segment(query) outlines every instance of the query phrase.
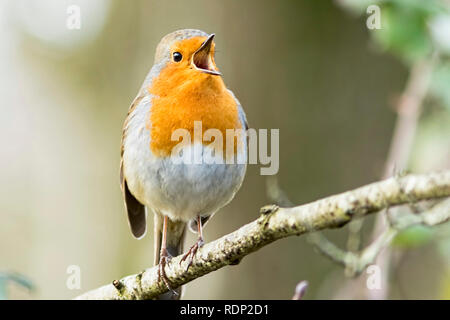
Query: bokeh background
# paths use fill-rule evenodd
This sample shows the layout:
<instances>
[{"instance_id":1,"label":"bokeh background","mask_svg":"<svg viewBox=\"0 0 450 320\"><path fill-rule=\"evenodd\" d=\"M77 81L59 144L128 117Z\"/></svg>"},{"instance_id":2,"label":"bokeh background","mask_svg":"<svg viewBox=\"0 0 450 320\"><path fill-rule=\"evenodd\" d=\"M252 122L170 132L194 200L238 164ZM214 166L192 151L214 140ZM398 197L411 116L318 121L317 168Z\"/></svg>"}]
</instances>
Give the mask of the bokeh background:
<instances>
[{"instance_id":1,"label":"bokeh background","mask_svg":"<svg viewBox=\"0 0 450 320\"><path fill-rule=\"evenodd\" d=\"M139 241L131 237L120 192L118 173L121 130L128 108L152 64L156 46L162 36L177 29L194 28L216 33L216 60L226 82L244 106L251 128L280 128L280 169L277 180L293 202L300 204L378 180L383 172L396 118L395 105L404 88L412 66L437 51L439 56L421 114L408 169L419 172L450 168L450 28L449 1L374 1L271 1L251 0L209 1L31 0L0 0L0 270L27 277L18 283L9 280L6 272L0 279L0 292L10 299L67 299L126 275L138 272L151 265L153 253L152 234ZM188 284L185 297L193 299L290 299L299 280L309 280L307 299L359 298L342 291L348 282L342 268L317 253L304 237L293 237L272 244L248 256L237 266L224 268ZM392 250L402 252L401 258L396 260L390 278L389 298L423 299L450 298L450 256L449 225L436 228L416 230L394 243ZM249 166L244 184L234 200L211 221L205 231L206 241L211 241L258 217L259 208L269 202L265 190L266 177L260 175L258 166ZM70 30L66 28L67 7L73 3L81 8L81 30ZM371 3L381 6L381 30L368 30L366 9ZM66 284L70 264L81 267L81 290L69 290ZM346 247L347 228L325 232L336 244ZM373 222L372 216L363 227L362 234L365 241L370 238ZM33 285L32 291L23 287L29 280ZM194 236L189 234L188 243L193 243Z\"/></svg>"}]
</instances>

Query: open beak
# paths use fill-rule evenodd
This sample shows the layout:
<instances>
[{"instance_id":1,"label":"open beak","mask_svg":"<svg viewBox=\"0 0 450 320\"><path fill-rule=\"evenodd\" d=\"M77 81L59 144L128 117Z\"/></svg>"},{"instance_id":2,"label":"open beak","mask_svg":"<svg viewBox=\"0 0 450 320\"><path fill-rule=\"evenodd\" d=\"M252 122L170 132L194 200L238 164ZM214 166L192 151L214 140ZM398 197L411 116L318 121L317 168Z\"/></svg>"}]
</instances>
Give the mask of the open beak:
<instances>
[{"instance_id":1,"label":"open beak","mask_svg":"<svg viewBox=\"0 0 450 320\"><path fill-rule=\"evenodd\" d=\"M192 59L191 63L194 68L202 72L214 75L221 75L221 73L215 69L214 63L212 61L210 52L213 39L215 35L211 34L203 43L197 51L192 55Z\"/></svg>"}]
</instances>

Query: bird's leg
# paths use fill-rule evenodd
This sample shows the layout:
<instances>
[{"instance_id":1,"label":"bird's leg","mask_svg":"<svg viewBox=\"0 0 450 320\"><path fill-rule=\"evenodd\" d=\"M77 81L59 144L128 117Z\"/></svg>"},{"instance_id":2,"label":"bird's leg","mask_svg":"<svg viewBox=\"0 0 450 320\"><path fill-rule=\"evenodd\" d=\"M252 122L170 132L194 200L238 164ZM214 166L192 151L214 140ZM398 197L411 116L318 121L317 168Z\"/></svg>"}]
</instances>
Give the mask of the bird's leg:
<instances>
[{"instance_id":1,"label":"bird's leg","mask_svg":"<svg viewBox=\"0 0 450 320\"><path fill-rule=\"evenodd\" d=\"M165 272L165 268L166 264L170 261L172 257L168 252L166 247L167 227L167 221L168 217L164 216L162 239L160 254L160 258L158 270L158 281L162 280L166 286L171 292L178 296L177 292L173 290L167 277Z\"/></svg>"},{"instance_id":2,"label":"bird's leg","mask_svg":"<svg viewBox=\"0 0 450 320\"><path fill-rule=\"evenodd\" d=\"M180 265L184 260L188 259L188 264L186 270L187 271L192 264L194 255L196 254L197 250L203 246L204 244L202 229L202 225L201 218L199 215L197 218L198 238L196 242L188 251L182 258L180 261Z\"/></svg>"}]
</instances>

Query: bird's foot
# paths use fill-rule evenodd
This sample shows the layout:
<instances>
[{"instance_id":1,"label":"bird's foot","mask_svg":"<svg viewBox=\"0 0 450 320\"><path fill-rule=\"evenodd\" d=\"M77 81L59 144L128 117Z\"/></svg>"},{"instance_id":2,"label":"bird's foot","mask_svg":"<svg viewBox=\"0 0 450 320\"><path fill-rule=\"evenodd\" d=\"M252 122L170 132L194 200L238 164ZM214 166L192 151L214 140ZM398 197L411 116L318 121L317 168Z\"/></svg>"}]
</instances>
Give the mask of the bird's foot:
<instances>
[{"instance_id":1,"label":"bird's foot","mask_svg":"<svg viewBox=\"0 0 450 320\"><path fill-rule=\"evenodd\" d=\"M172 258L172 256L166 251L168 250L162 250L161 254L160 255L160 259L158 267L158 281L162 280L165 285L169 291L171 291L173 294L178 295L178 293L174 290L173 290L167 277L165 271L165 267L167 263L169 263Z\"/></svg>"},{"instance_id":2,"label":"bird's foot","mask_svg":"<svg viewBox=\"0 0 450 320\"><path fill-rule=\"evenodd\" d=\"M193 260L193 258L198 250L200 248L204 245L204 241L203 238L199 237L195 244L194 244L182 258L180 261L180 265L183 261L187 260L188 262L186 269L187 272L188 270L192 264Z\"/></svg>"}]
</instances>

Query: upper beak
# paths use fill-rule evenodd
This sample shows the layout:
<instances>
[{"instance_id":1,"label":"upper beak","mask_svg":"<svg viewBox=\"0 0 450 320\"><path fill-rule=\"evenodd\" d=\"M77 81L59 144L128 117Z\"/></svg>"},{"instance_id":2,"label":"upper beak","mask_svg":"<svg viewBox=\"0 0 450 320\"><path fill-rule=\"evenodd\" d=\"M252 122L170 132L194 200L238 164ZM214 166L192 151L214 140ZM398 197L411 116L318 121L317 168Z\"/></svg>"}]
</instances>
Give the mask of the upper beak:
<instances>
[{"instance_id":1,"label":"upper beak","mask_svg":"<svg viewBox=\"0 0 450 320\"><path fill-rule=\"evenodd\" d=\"M221 73L215 69L214 63L211 58L210 52L213 39L216 34L211 34L203 43L197 51L192 55L192 59L191 63L194 68L205 73L216 75L221 75Z\"/></svg>"}]
</instances>

